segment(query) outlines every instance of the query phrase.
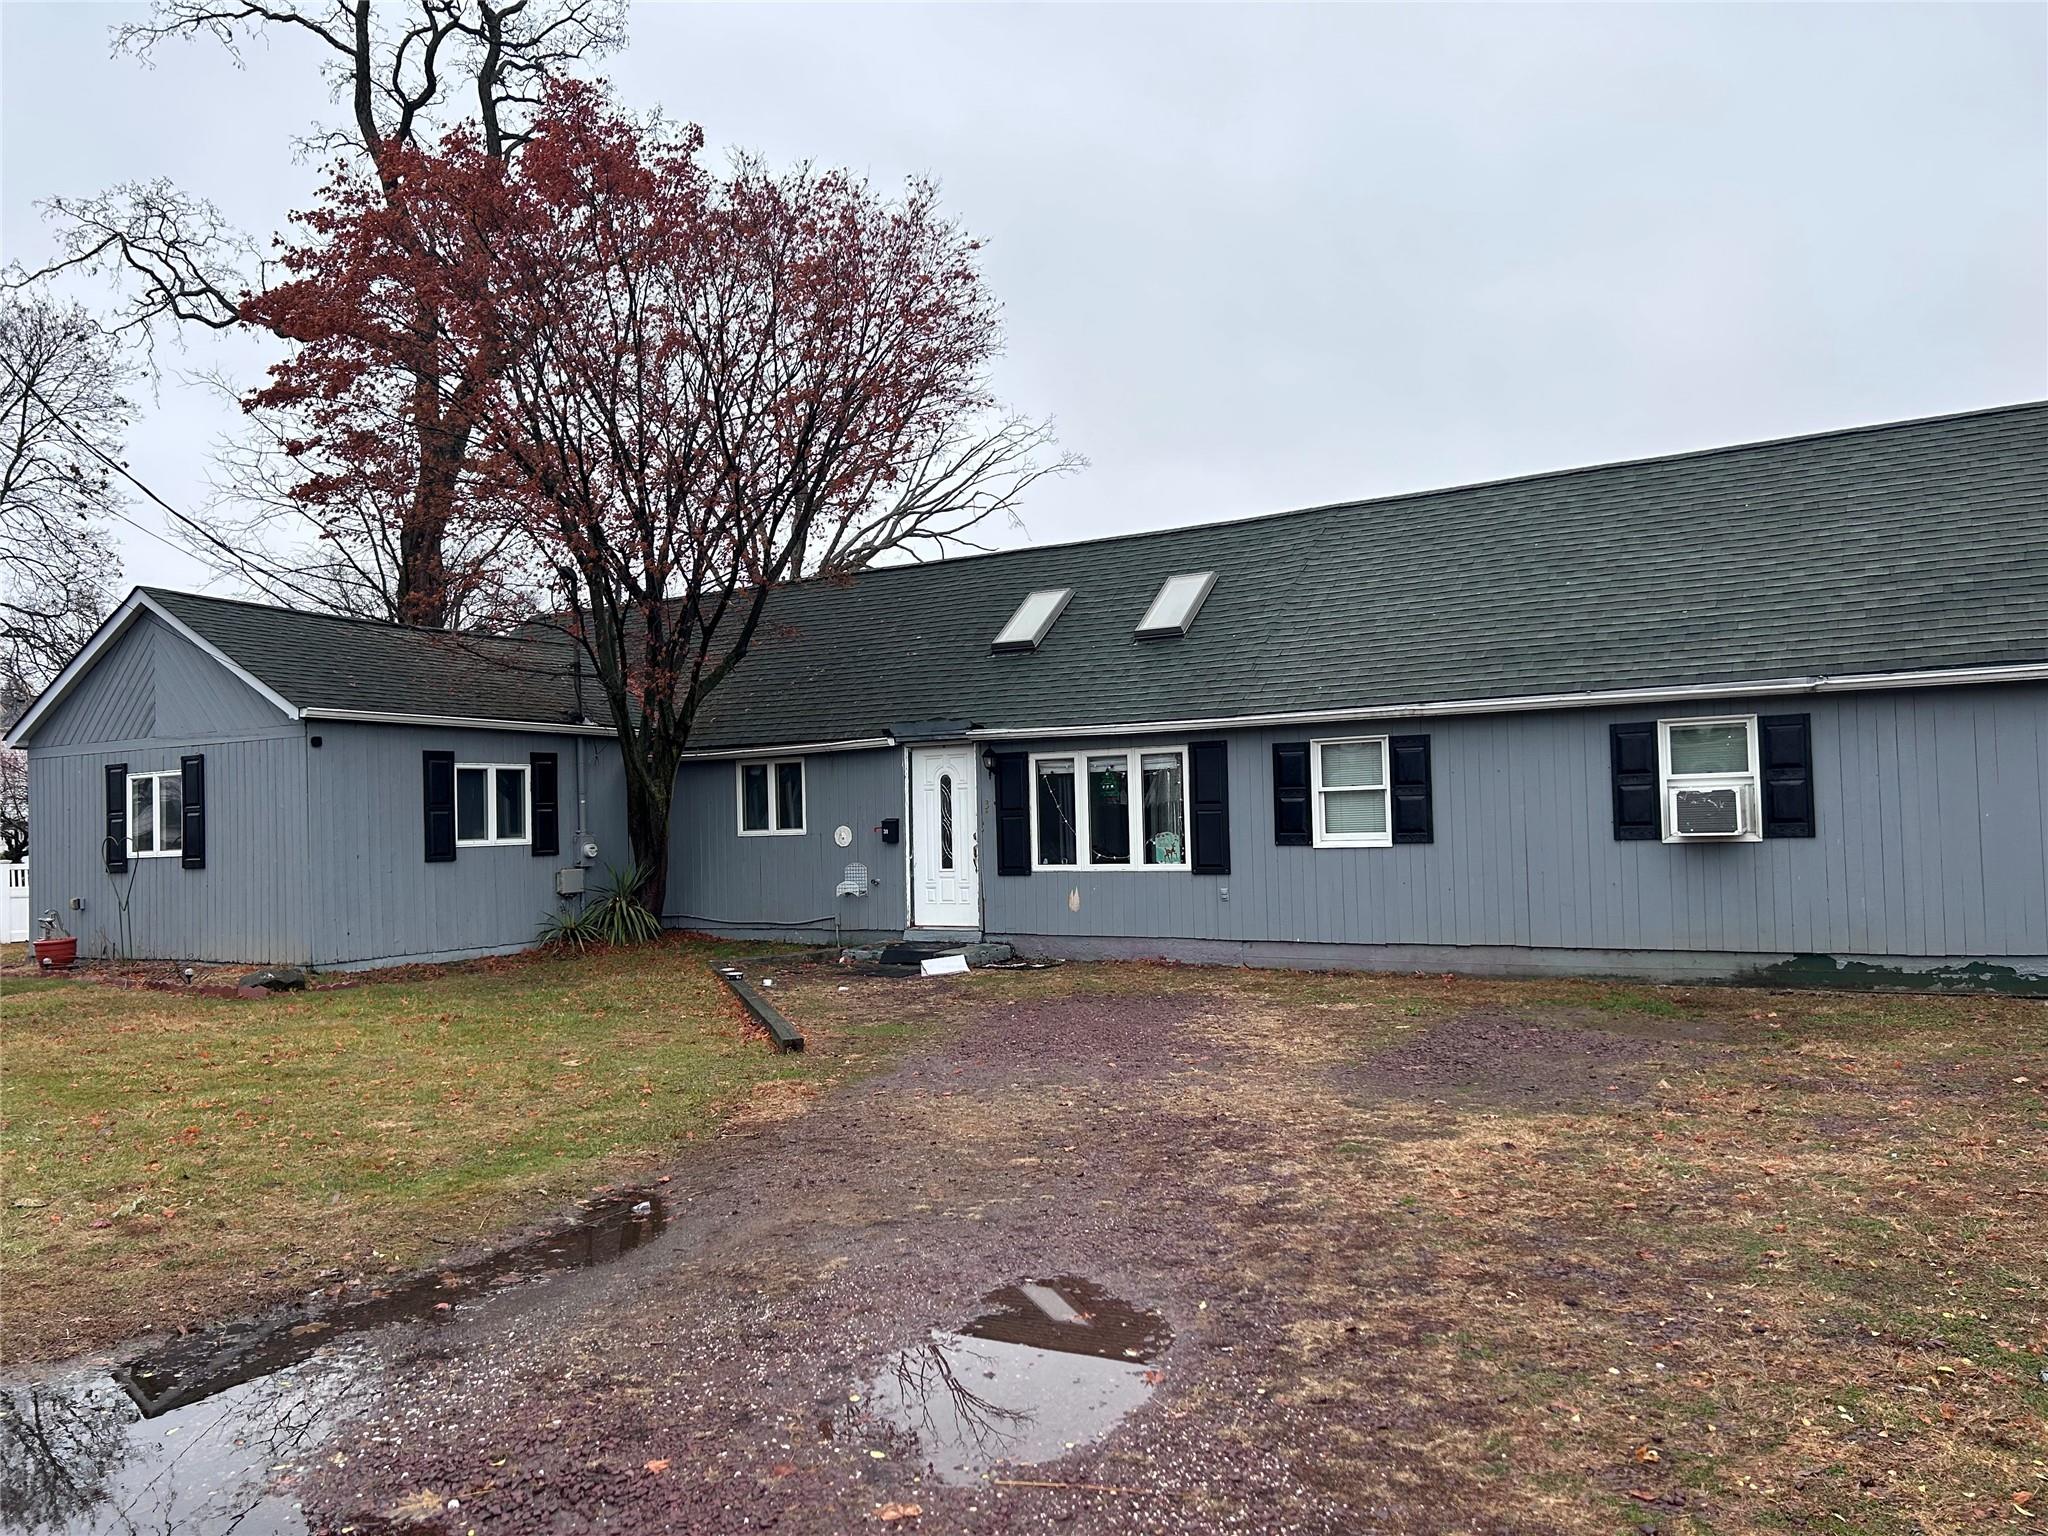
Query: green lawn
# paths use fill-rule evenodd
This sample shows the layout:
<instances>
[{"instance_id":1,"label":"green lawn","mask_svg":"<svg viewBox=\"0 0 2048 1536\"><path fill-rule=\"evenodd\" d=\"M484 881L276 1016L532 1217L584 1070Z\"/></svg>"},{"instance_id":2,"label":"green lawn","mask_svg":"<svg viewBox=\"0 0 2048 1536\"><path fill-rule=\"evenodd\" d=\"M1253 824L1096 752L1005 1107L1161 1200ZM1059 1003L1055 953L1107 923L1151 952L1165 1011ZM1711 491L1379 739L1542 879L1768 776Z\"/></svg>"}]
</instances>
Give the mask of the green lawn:
<instances>
[{"instance_id":1,"label":"green lawn","mask_svg":"<svg viewBox=\"0 0 2048 1536\"><path fill-rule=\"evenodd\" d=\"M904 1032L849 1020L821 1033L804 1056L776 1056L706 970L712 946L675 940L644 951L518 957L254 1002L19 977L0 981L0 1286L6 1300L0 1359L42 1358L304 1290L334 1269L357 1275L420 1264L458 1244L549 1213L592 1186L659 1163L730 1116L791 1108L842 1071L849 1051L864 1067L887 1055L872 1044Z\"/></svg>"}]
</instances>

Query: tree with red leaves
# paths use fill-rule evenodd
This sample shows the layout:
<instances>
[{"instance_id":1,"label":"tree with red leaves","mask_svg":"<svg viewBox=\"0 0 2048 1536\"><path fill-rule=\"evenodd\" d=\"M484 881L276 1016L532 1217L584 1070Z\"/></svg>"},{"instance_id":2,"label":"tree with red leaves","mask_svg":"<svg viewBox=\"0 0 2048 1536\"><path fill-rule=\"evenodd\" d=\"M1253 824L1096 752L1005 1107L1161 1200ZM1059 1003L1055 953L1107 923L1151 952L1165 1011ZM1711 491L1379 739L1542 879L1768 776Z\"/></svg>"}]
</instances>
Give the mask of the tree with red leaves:
<instances>
[{"instance_id":1,"label":"tree with red leaves","mask_svg":"<svg viewBox=\"0 0 2048 1536\"><path fill-rule=\"evenodd\" d=\"M662 911L674 778L702 704L744 658L777 585L968 544L977 524L1010 511L1035 478L1079 462L1050 454L1048 428L998 410L985 377L999 344L998 310L977 268L978 243L941 215L928 183L886 200L851 175L802 168L780 175L745 157L719 175L700 164L700 135L626 117L588 86L552 86L522 154L508 164L459 131L434 151L402 155L386 187L343 173L303 224L309 237L284 257L292 277L255 302L260 322L307 341L254 402L300 412L321 455L374 473L385 446L363 424L404 407L389 383L430 373L454 382L470 444L468 514L504 536L496 609L501 620L558 622L586 657L624 746L629 828L641 901Z\"/></svg>"},{"instance_id":2,"label":"tree with red leaves","mask_svg":"<svg viewBox=\"0 0 2048 1536\"><path fill-rule=\"evenodd\" d=\"M387 382L383 399L363 398L354 429L380 443L374 462L337 461L304 474L310 443L293 417L256 415L247 437L220 452L223 479L212 506L199 516L173 512L173 530L204 563L268 596L431 627L455 627L473 617L473 598L500 551L497 538L468 519L464 412L449 379L429 373ZM114 47L152 62L175 41L210 41L242 63L251 51L282 61L296 49L321 62L331 104L298 145L305 153L338 153L362 176L381 178L461 114L485 157L509 161L525 143L547 82L617 49L625 38L625 0L156 0L147 16L113 26ZM246 294L266 286L270 268L256 242L235 228L212 202L169 181L133 181L92 197L54 197L41 206L57 230L58 255L33 272L0 271L0 289L19 288L67 270L101 272L124 293L109 333L137 341L147 357L163 326L234 332L251 324ZM209 375L209 384L240 394L223 376Z\"/></svg>"}]
</instances>

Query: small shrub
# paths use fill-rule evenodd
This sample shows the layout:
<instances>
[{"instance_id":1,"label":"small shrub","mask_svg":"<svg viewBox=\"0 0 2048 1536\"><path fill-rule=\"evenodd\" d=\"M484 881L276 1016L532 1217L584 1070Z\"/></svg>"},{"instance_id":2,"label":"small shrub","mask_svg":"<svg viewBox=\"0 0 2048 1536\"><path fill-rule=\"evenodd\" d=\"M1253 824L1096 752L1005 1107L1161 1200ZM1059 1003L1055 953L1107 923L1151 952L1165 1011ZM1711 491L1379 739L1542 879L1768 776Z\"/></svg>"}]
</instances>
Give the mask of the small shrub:
<instances>
[{"instance_id":1,"label":"small shrub","mask_svg":"<svg viewBox=\"0 0 2048 1536\"><path fill-rule=\"evenodd\" d=\"M580 950L594 944L622 945L648 942L661 934L660 919L634 895L646 873L639 866L627 871L607 865L607 881L578 909L564 907L549 915L541 925L537 936L542 944L571 947Z\"/></svg>"}]
</instances>

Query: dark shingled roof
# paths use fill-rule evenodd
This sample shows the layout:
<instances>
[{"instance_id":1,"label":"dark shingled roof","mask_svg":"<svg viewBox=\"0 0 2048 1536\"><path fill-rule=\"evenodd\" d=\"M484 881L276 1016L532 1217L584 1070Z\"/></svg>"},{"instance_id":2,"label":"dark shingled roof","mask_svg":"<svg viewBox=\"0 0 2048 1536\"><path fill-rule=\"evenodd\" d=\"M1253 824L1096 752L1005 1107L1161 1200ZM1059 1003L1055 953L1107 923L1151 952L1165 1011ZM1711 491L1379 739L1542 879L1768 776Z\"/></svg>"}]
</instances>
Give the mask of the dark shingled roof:
<instances>
[{"instance_id":1,"label":"dark shingled roof","mask_svg":"<svg viewBox=\"0 0 2048 1536\"><path fill-rule=\"evenodd\" d=\"M1386 706L1584 691L2048 661L2048 403L2036 403L1206 525L870 571L846 581L805 583L773 593L755 650L710 702L692 747L793 744L880 736L900 722L950 720L1001 728L1064 727ZM297 704L500 718L566 718L568 691L465 659L425 634L157 592L156 599ZM1185 638L1137 641L1132 632L1166 576L1207 569L1219 579ZM989 644L1027 591L1070 585L1074 598L1035 653L992 655Z\"/></svg>"},{"instance_id":2,"label":"dark shingled roof","mask_svg":"<svg viewBox=\"0 0 2048 1536\"><path fill-rule=\"evenodd\" d=\"M413 714L512 722L562 724L578 719L565 640L496 638L412 628L148 587L141 590L177 620L301 710L357 710L375 714ZM597 717L605 715L603 696L585 677L586 705Z\"/></svg>"}]
</instances>

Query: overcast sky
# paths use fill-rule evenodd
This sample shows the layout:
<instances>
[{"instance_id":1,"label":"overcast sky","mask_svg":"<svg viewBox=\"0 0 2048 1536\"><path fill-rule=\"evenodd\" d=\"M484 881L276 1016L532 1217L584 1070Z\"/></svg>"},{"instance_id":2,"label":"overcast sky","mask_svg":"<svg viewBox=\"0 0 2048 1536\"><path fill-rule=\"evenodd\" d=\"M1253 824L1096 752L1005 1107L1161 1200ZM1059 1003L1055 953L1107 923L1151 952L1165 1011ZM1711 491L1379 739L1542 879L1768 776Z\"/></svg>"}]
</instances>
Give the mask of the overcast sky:
<instances>
[{"instance_id":1,"label":"overcast sky","mask_svg":"<svg viewBox=\"0 0 2048 1536\"><path fill-rule=\"evenodd\" d=\"M954 216L989 241L988 271L1009 323L998 388L1014 406L1048 416L1092 468L1036 492L1005 542L1062 540L2048 396L2048 8L2040 5L1357 6L640 6L611 76L629 102L702 123L712 144L855 167L883 184L929 172ZM151 68L108 55L107 30L142 7L2 2L0 14L0 240L8 257L34 262L48 250L35 201L166 175L266 236L307 200L317 173L294 159L290 141L328 107L309 50L280 38L238 71L211 45L174 45ZM248 342L164 353L165 379L129 443L135 470L178 506L204 499L210 446L236 415L179 373L224 364L254 379L265 349ZM159 543L122 529L128 579L194 585L204 573Z\"/></svg>"}]
</instances>

